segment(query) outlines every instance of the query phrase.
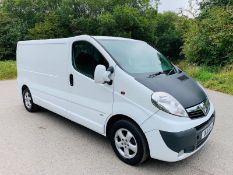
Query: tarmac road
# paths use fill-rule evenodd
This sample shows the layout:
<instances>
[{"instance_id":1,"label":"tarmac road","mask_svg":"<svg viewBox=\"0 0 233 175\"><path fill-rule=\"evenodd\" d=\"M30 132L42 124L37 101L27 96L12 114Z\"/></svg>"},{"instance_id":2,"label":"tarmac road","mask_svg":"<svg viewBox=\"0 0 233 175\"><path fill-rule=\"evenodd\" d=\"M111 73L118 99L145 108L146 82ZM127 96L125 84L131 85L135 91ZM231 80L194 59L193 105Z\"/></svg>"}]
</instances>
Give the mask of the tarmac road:
<instances>
[{"instance_id":1,"label":"tarmac road","mask_svg":"<svg viewBox=\"0 0 233 175\"><path fill-rule=\"evenodd\" d=\"M59 175L98 174L125 175L123 174L133 175L144 174L142 175L152 174L161 175L165 174L174 175L208 175L212 174L221 175L233 175L233 96L213 91L208 91L210 98L215 105L217 117L214 129L207 144L199 152L187 159L176 163L168 163L155 160L151 160L139 166L135 167L129 166L119 161L113 152L110 143L106 138L51 112L44 110L33 114L29 113L25 110L21 99L16 90L16 80L9 81L0 81L0 175Z\"/></svg>"}]
</instances>

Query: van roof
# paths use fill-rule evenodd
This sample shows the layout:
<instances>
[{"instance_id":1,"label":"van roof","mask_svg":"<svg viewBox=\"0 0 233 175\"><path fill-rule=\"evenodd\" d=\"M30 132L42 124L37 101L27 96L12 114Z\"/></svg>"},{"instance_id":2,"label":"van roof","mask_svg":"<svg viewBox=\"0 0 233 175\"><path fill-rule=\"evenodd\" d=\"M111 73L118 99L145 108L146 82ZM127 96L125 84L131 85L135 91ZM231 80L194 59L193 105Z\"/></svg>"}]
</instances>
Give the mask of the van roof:
<instances>
[{"instance_id":1,"label":"van roof","mask_svg":"<svg viewBox=\"0 0 233 175\"><path fill-rule=\"evenodd\" d=\"M74 40L74 39L82 36L83 37L92 37L97 40L123 40L134 41L138 41L133 39L120 37L103 36L95 36L85 35L81 35L79 36L78 36L66 38L51 39L37 40L20 41L19 40L18 44L44 44L45 42L51 44L62 44L68 42L70 40Z\"/></svg>"},{"instance_id":2,"label":"van roof","mask_svg":"<svg viewBox=\"0 0 233 175\"><path fill-rule=\"evenodd\" d=\"M98 40L129 40L136 41L133 39L120 37L116 37L104 36L91 36L94 38Z\"/></svg>"}]
</instances>

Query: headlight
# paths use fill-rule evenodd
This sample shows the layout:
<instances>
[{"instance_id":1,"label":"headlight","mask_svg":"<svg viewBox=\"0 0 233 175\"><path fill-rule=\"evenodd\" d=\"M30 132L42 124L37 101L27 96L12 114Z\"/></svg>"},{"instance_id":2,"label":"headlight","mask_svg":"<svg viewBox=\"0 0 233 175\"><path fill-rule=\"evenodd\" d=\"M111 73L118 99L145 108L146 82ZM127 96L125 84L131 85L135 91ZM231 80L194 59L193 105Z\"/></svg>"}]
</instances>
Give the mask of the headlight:
<instances>
[{"instance_id":1,"label":"headlight","mask_svg":"<svg viewBox=\"0 0 233 175\"><path fill-rule=\"evenodd\" d=\"M184 108L174 97L167 93L163 92L156 92L152 94L152 103L161 110L165 111L166 112L177 116L184 117L188 117L188 115L185 109Z\"/></svg>"}]
</instances>

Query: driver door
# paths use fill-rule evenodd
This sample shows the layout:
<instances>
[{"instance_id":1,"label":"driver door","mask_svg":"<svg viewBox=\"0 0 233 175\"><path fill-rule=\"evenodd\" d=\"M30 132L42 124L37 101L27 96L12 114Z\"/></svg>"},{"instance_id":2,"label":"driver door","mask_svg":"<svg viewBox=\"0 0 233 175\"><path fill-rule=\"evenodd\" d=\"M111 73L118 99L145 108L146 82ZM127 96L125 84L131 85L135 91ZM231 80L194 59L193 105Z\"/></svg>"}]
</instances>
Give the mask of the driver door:
<instances>
[{"instance_id":1,"label":"driver door","mask_svg":"<svg viewBox=\"0 0 233 175\"><path fill-rule=\"evenodd\" d=\"M71 119L99 133L104 133L105 123L106 119L112 113L113 97L113 85L103 84L99 84L95 83L94 78L94 72L97 65L103 65L107 68L109 67L109 63L103 56L97 48L89 42L85 41L77 41L73 43L72 50L72 65L70 65L68 69L70 76L70 84L69 89L71 94L70 96L71 98L69 108L69 114Z\"/></svg>"}]
</instances>

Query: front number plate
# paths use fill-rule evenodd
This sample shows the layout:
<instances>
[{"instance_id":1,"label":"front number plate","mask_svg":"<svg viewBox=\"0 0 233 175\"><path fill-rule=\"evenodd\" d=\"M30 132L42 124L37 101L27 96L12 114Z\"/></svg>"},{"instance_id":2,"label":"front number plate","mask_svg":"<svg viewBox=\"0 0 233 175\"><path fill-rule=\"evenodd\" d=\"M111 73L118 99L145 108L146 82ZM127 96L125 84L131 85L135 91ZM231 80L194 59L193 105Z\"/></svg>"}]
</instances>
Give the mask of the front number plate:
<instances>
[{"instance_id":1,"label":"front number plate","mask_svg":"<svg viewBox=\"0 0 233 175\"><path fill-rule=\"evenodd\" d=\"M213 122L203 131L202 132L202 139L206 137L211 131L213 128Z\"/></svg>"}]
</instances>

